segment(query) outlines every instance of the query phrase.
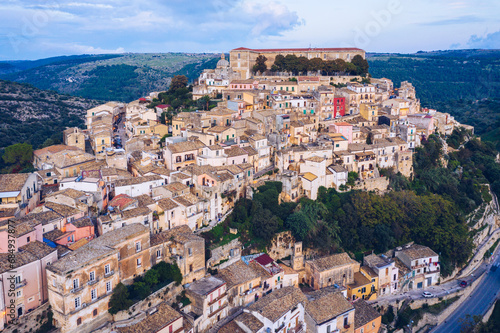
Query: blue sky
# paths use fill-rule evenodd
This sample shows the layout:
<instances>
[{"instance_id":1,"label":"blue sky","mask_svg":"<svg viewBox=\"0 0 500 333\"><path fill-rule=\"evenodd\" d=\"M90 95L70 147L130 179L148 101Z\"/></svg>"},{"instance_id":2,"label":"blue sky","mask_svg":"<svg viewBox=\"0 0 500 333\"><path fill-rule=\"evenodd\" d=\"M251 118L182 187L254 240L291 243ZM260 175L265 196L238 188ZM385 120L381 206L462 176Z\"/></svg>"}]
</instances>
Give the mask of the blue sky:
<instances>
[{"instance_id":1,"label":"blue sky","mask_svg":"<svg viewBox=\"0 0 500 333\"><path fill-rule=\"evenodd\" d=\"M259 48L290 47L359 47L371 52L415 52L421 50L438 50L454 48L500 48L500 0L365 0L349 1L327 0L265 0L151 0L147 1L123 0L2 0L0 7L0 60L38 59L53 56L92 53L153 52L225 52L240 46Z\"/></svg>"}]
</instances>

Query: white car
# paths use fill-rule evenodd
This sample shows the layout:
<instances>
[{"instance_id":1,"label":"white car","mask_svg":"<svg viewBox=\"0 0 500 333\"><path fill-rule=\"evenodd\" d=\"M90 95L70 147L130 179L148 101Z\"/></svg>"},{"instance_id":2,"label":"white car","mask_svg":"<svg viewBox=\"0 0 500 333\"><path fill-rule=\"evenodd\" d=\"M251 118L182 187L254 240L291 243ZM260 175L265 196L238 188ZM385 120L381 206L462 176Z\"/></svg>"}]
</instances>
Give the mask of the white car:
<instances>
[{"instance_id":1,"label":"white car","mask_svg":"<svg viewBox=\"0 0 500 333\"><path fill-rule=\"evenodd\" d=\"M431 293L426 291L425 291L422 293L422 296L426 298L431 298L435 296Z\"/></svg>"}]
</instances>

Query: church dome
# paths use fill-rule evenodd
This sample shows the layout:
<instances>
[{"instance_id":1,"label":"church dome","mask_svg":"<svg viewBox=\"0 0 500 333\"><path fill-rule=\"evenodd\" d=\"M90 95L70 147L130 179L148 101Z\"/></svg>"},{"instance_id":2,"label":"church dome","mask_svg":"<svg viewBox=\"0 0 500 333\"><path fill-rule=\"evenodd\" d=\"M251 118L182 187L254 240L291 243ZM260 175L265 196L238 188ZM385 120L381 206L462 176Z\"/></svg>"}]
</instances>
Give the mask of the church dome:
<instances>
[{"instance_id":1,"label":"church dome","mask_svg":"<svg viewBox=\"0 0 500 333\"><path fill-rule=\"evenodd\" d=\"M221 58L222 59L217 62L217 68L225 68L229 67L229 63L226 59L225 61L225 57L224 53L222 53Z\"/></svg>"}]
</instances>

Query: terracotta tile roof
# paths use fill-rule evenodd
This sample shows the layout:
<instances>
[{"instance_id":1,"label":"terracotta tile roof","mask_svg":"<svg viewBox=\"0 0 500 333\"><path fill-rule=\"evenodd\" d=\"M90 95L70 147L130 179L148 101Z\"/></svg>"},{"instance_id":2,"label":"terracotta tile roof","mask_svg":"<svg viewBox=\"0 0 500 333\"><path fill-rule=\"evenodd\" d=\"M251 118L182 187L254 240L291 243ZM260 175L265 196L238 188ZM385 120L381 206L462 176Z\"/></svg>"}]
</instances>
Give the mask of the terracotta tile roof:
<instances>
[{"instance_id":1,"label":"terracotta tile roof","mask_svg":"<svg viewBox=\"0 0 500 333\"><path fill-rule=\"evenodd\" d=\"M357 329L365 325L382 316L381 314L370 305L363 299L359 299L353 302L354 309L355 307L354 328Z\"/></svg>"},{"instance_id":2,"label":"terracotta tile roof","mask_svg":"<svg viewBox=\"0 0 500 333\"><path fill-rule=\"evenodd\" d=\"M182 183L178 182L173 182L171 183L163 186L163 187L168 190L172 192L181 191L186 189L189 188L188 186Z\"/></svg>"},{"instance_id":3,"label":"terracotta tile roof","mask_svg":"<svg viewBox=\"0 0 500 333\"><path fill-rule=\"evenodd\" d=\"M173 153L173 154L186 152L191 151L195 151L204 147L205 145L199 140L198 139L191 141L187 141L171 144L166 147L166 149Z\"/></svg>"},{"instance_id":4,"label":"terracotta tile roof","mask_svg":"<svg viewBox=\"0 0 500 333\"><path fill-rule=\"evenodd\" d=\"M52 230L43 234L43 238L47 239L54 242L62 238L65 233L59 229L55 229L53 230Z\"/></svg>"},{"instance_id":5,"label":"terracotta tile roof","mask_svg":"<svg viewBox=\"0 0 500 333\"><path fill-rule=\"evenodd\" d=\"M71 221L71 224L75 226L77 228L81 228L86 227L93 226L93 224L90 218L88 217L84 217Z\"/></svg>"},{"instance_id":6,"label":"terracotta tile roof","mask_svg":"<svg viewBox=\"0 0 500 333\"><path fill-rule=\"evenodd\" d=\"M294 274L298 274L298 272L294 270L290 267L282 263L277 264L283 269L285 275Z\"/></svg>"},{"instance_id":7,"label":"terracotta tile roof","mask_svg":"<svg viewBox=\"0 0 500 333\"><path fill-rule=\"evenodd\" d=\"M155 202L149 195L145 194L141 195L134 197L138 202L139 207L145 207L149 205L154 205L155 203Z\"/></svg>"},{"instance_id":8,"label":"terracotta tile roof","mask_svg":"<svg viewBox=\"0 0 500 333\"><path fill-rule=\"evenodd\" d=\"M192 194L189 194L191 193L180 196L179 196L172 198L172 200L181 205L187 207L194 205L199 202L198 198Z\"/></svg>"},{"instance_id":9,"label":"terracotta tile roof","mask_svg":"<svg viewBox=\"0 0 500 333\"><path fill-rule=\"evenodd\" d=\"M339 291L331 288L325 288L325 289L306 294L308 300L305 307L306 311L316 323L319 325L353 309L353 307Z\"/></svg>"},{"instance_id":10,"label":"terracotta tile roof","mask_svg":"<svg viewBox=\"0 0 500 333\"><path fill-rule=\"evenodd\" d=\"M243 312L228 323L219 329L218 333L256 333L264 327L264 324L252 314L245 312Z\"/></svg>"},{"instance_id":11,"label":"terracotta tile roof","mask_svg":"<svg viewBox=\"0 0 500 333\"><path fill-rule=\"evenodd\" d=\"M126 194L120 194L116 196L109 202L108 206L112 207L117 208L122 211L123 210L128 207L139 201L135 198L133 198Z\"/></svg>"},{"instance_id":12,"label":"terracotta tile roof","mask_svg":"<svg viewBox=\"0 0 500 333\"><path fill-rule=\"evenodd\" d=\"M204 242L204 238L201 237L194 234L192 230L186 225L181 225L161 232L156 234L151 234L150 242L151 246L166 242L172 241L172 240L178 243L184 244L192 241L199 242Z\"/></svg>"},{"instance_id":13,"label":"terracotta tile roof","mask_svg":"<svg viewBox=\"0 0 500 333\"><path fill-rule=\"evenodd\" d=\"M156 203L158 206L159 207L164 211L170 210L179 206L178 204L173 201L169 198L163 198L165 199L158 200Z\"/></svg>"},{"instance_id":14,"label":"terracotta tile roof","mask_svg":"<svg viewBox=\"0 0 500 333\"><path fill-rule=\"evenodd\" d=\"M218 271L217 278L221 279L227 283L228 289L238 285L255 279L261 277L260 273L247 265L241 260L240 260Z\"/></svg>"},{"instance_id":15,"label":"terracotta tile roof","mask_svg":"<svg viewBox=\"0 0 500 333\"><path fill-rule=\"evenodd\" d=\"M396 251L402 253L403 253L409 257L411 261L412 260L429 257L439 256L433 250L426 246L416 244L412 244L409 248L404 248L400 251Z\"/></svg>"},{"instance_id":16,"label":"terracotta tile roof","mask_svg":"<svg viewBox=\"0 0 500 333\"><path fill-rule=\"evenodd\" d=\"M39 260L45 257L51 253L57 251L55 248L52 248L46 244L38 241L34 241L27 244L19 248L19 251L15 255L15 259L12 264L9 260L9 253L0 253L0 274L4 273L8 271L28 264L37 260Z\"/></svg>"},{"instance_id":17,"label":"terracotta tile roof","mask_svg":"<svg viewBox=\"0 0 500 333\"><path fill-rule=\"evenodd\" d=\"M49 209L65 217L67 217L81 213L82 211L79 210L75 208L62 204L51 202L46 202L44 206Z\"/></svg>"},{"instance_id":18,"label":"terracotta tile roof","mask_svg":"<svg viewBox=\"0 0 500 333\"><path fill-rule=\"evenodd\" d=\"M86 238L83 238L70 245L68 245L68 248L73 251L81 247L89 242Z\"/></svg>"},{"instance_id":19,"label":"terracotta tile roof","mask_svg":"<svg viewBox=\"0 0 500 333\"><path fill-rule=\"evenodd\" d=\"M150 215L151 211L148 207L137 207L139 208L135 208L128 210L122 212L122 219L127 219L135 217L144 216Z\"/></svg>"},{"instance_id":20,"label":"terracotta tile roof","mask_svg":"<svg viewBox=\"0 0 500 333\"><path fill-rule=\"evenodd\" d=\"M308 261L308 263L319 271L323 271L331 269L337 267L352 264L357 262L350 258L348 254L344 252L344 253L335 254L325 257Z\"/></svg>"},{"instance_id":21,"label":"terracotta tile roof","mask_svg":"<svg viewBox=\"0 0 500 333\"><path fill-rule=\"evenodd\" d=\"M371 280L367 278L362 274L359 272L355 272L353 276L354 283L348 285L351 289L357 288L361 286L365 286L371 283Z\"/></svg>"},{"instance_id":22,"label":"terracotta tile roof","mask_svg":"<svg viewBox=\"0 0 500 333\"><path fill-rule=\"evenodd\" d=\"M230 129L232 127L220 126L214 126L208 129L207 128L207 133L221 133L225 131Z\"/></svg>"},{"instance_id":23,"label":"terracotta tile roof","mask_svg":"<svg viewBox=\"0 0 500 333\"><path fill-rule=\"evenodd\" d=\"M273 292L260 299L248 307L248 310L256 312L274 322L283 316L287 312L301 303L305 305L307 301L306 296L298 288L292 287L284 287Z\"/></svg>"},{"instance_id":24,"label":"terracotta tile roof","mask_svg":"<svg viewBox=\"0 0 500 333\"><path fill-rule=\"evenodd\" d=\"M68 188L63 190L51 193L50 196L51 197L57 195L63 195L69 197L73 199L77 199L86 196L85 192L84 192L70 188Z\"/></svg>"},{"instance_id":25,"label":"terracotta tile roof","mask_svg":"<svg viewBox=\"0 0 500 333\"><path fill-rule=\"evenodd\" d=\"M61 274L74 270L101 259L119 251L113 247L127 239L128 239L141 234L149 234L149 228L137 223L133 223L104 234L92 240L87 244L70 253L46 268L52 271Z\"/></svg>"},{"instance_id":26,"label":"terracotta tile roof","mask_svg":"<svg viewBox=\"0 0 500 333\"><path fill-rule=\"evenodd\" d=\"M0 174L0 192L8 192L21 191L21 190L26 182L30 175L30 174L26 173L23 173L19 174Z\"/></svg>"},{"instance_id":27,"label":"terracotta tile roof","mask_svg":"<svg viewBox=\"0 0 500 333\"><path fill-rule=\"evenodd\" d=\"M151 315L147 315L146 318L135 324L125 326L121 327L116 326L116 330L121 333L155 333L160 331L169 325L177 320L183 316L171 307L165 303L162 303L157 306L157 311Z\"/></svg>"},{"instance_id":28,"label":"terracotta tile roof","mask_svg":"<svg viewBox=\"0 0 500 333\"><path fill-rule=\"evenodd\" d=\"M241 148L247 152L249 156L257 155L258 153L253 147L250 146L244 147Z\"/></svg>"},{"instance_id":29,"label":"terracotta tile roof","mask_svg":"<svg viewBox=\"0 0 500 333\"><path fill-rule=\"evenodd\" d=\"M79 148L73 146L69 146L61 144L59 145L55 145L36 150L32 153L37 156L48 154L53 154L66 150L79 150Z\"/></svg>"},{"instance_id":30,"label":"terracotta tile roof","mask_svg":"<svg viewBox=\"0 0 500 333\"><path fill-rule=\"evenodd\" d=\"M137 177L125 179L120 179L115 181L115 187L125 186L141 184L147 182L152 181L163 180L163 178L158 175L150 175L152 176Z\"/></svg>"},{"instance_id":31,"label":"terracotta tile roof","mask_svg":"<svg viewBox=\"0 0 500 333\"><path fill-rule=\"evenodd\" d=\"M349 171L342 166L340 165L331 165L327 168L329 168L337 173L346 172L347 172Z\"/></svg>"},{"instance_id":32,"label":"terracotta tile roof","mask_svg":"<svg viewBox=\"0 0 500 333\"><path fill-rule=\"evenodd\" d=\"M233 157L237 156L248 155L247 151L243 149L236 145L232 146L230 147L232 148L226 149L224 151L228 156L229 157Z\"/></svg>"},{"instance_id":33,"label":"terracotta tile roof","mask_svg":"<svg viewBox=\"0 0 500 333\"><path fill-rule=\"evenodd\" d=\"M41 223L44 225L54 221L63 219L63 216L54 211L44 211L46 212L35 213L31 213L23 217L19 218L18 217L18 221L36 221Z\"/></svg>"}]
</instances>

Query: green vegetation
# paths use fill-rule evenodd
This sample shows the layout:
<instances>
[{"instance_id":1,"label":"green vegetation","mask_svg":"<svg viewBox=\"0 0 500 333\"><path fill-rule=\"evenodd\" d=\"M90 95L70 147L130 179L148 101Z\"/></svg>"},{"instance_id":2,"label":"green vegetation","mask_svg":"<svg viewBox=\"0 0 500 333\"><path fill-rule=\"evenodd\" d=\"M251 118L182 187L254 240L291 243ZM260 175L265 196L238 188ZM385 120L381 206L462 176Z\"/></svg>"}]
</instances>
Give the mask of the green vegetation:
<instances>
[{"instance_id":1,"label":"green vegetation","mask_svg":"<svg viewBox=\"0 0 500 333\"><path fill-rule=\"evenodd\" d=\"M99 102L66 95L61 95L52 91L43 91L27 84L22 84L0 80L0 113L2 121L0 123L0 149L18 143L27 143L32 145L34 149L38 149L49 139L49 143L60 143L62 139L62 131L67 127L83 127L85 111L99 104Z\"/></svg>"},{"instance_id":2,"label":"green vegetation","mask_svg":"<svg viewBox=\"0 0 500 333\"><path fill-rule=\"evenodd\" d=\"M0 76L8 80L29 83L41 89L50 89L62 93L102 100L106 101L113 100L128 102L143 96L152 91L164 91L168 89L170 82L170 78L176 75L184 75L191 81L197 78L202 70L206 68L214 68L219 56L213 54L194 54L174 53L148 54L128 54L73 57L62 57L54 59L46 59L33 63L24 62L4 63L4 69L0 68ZM8 73L1 76L1 72Z\"/></svg>"},{"instance_id":3,"label":"green vegetation","mask_svg":"<svg viewBox=\"0 0 500 333\"><path fill-rule=\"evenodd\" d=\"M309 59L305 56L299 57L292 55L282 56L284 55L277 55L275 61L270 70L270 72L289 72L294 75L305 74L309 71L315 71L320 72L324 75L356 75L367 76L369 65L367 61L358 55L354 56L351 62L345 62L344 60L340 59L324 61L320 58L315 58ZM266 71L264 63L266 59L262 56L254 67L254 72L262 72Z\"/></svg>"},{"instance_id":4,"label":"green vegetation","mask_svg":"<svg viewBox=\"0 0 500 333\"><path fill-rule=\"evenodd\" d=\"M498 245L500 241L500 239L497 239L493 245L485 252L484 257L486 259L490 258L493 253Z\"/></svg>"},{"instance_id":5,"label":"green vegetation","mask_svg":"<svg viewBox=\"0 0 500 333\"><path fill-rule=\"evenodd\" d=\"M168 264L162 261L154 266L143 275L135 278L133 284L126 286L120 283L116 286L110 299L109 310L109 314L115 314L120 311L128 309L133 304L144 299L154 292L160 289L170 283L175 281L179 285L182 281L182 275L177 265L178 264Z\"/></svg>"},{"instance_id":6,"label":"green vegetation","mask_svg":"<svg viewBox=\"0 0 500 333\"><path fill-rule=\"evenodd\" d=\"M460 296L455 296L455 297L445 300L430 306L426 303L420 308L414 310L409 306L403 306L403 310L398 311L398 317L396 321L395 328L398 329L404 328L412 322L413 322L413 327L417 325L420 319L422 319L424 313L430 313L436 315L440 313L460 298Z\"/></svg>"},{"instance_id":7,"label":"green vegetation","mask_svg":"<svg viewBox=\"0 0 500 333\"><path fill-rule=\"evenodd\" d=\"M468 124L475 127L475 133L482 136L495 143L499 148L500 140L500 92L498 88L500 81L500 52L496 50L458 50L452 51L420 52L416 54L369 54L367 59L370 65L370 74L374 77L385 77L393 80L395 87L400 85L400 81L409 81L416 87L417 96L421 101L422 106L436 109L441 112L449 113L462 123Z\"/></svg>"}]
</instances>

